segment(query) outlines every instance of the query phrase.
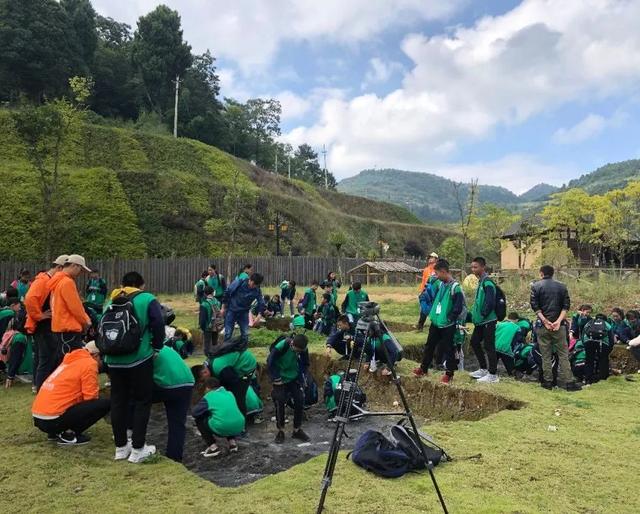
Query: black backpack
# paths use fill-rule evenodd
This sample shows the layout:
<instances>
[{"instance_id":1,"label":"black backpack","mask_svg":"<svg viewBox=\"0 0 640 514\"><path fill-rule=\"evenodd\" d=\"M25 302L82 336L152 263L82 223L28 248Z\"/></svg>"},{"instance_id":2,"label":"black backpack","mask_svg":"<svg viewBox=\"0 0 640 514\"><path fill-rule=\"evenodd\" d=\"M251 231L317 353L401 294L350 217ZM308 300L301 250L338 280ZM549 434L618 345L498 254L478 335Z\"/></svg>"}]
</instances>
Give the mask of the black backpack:
<instances>
[{"instance_id":1,"label":"black backpack","mask_svg":"<svg viewBox=\"0 0 640 514\"><path fill-rule=\"evenodd\" d=\"M99 324L96 345L103 355L110 355L114 356L131 354L137 351L141 343L142 331L139 323L135 316L133 305L133 299L140 293L138 292L131 295L122 294L116 297L107 308Z\"/></svg>"},{"instance_id":2,"label":"black backpack","mask_svg":"<svg viewBox=\"0 0 640 514\"><path fill-rule=\"evenodd\" d=\"M414 470L427 468L425 459L418 442L419 438L421 439L428 459L432 467L437 465L443 460L449 460L446 452L429 440L425 441L426 437L421 434L416 436L411 427L399 423L391 428L391 435L398 447L406 453L410 461L410 467Z\"/></svg>"},{"instance_id":3,"label":"black backpack","mask_svg":"<svg viewBox=\"0 0 640 514\"><path fill-rule=\"evenodd\" d=\"M385 437L382 433L372 430L368 430L359 437L355 444L354 450L348 455L355 464L379 476L386 478L396 478L402 476L411 470L410 463L410 459L405 452Z\"/></svg>"},{"instance_id":4,"label":"black backpack","mask_svg":"<svg viewBox=\"0 0 640 514\"><path fill-rule=\"evenodd\" d=\"M601 318L597 318L588 322L584 329L584 333L588 340L599 341L606 341L608 344L608 329L607 324L605 320Z\"/></svg>"},{"instance_id":5,"label":"black backpack","mask_svg":"<svg viewBox=\"0 0 640 514\"><path fill-rule=\"evenodd\" d=\"M495 297L495 310L496 316L498 321L502 321L506 318L507 312L507 303L506 296L503 290L494 282L496 296Z\"/></svg>"},{"instance_id":6,"label":"black backpack","mask_svg":"<svg viewBox=\"0 0 640 514\"><path fill-rule=\"evenodd\" d=\"M242 352L248 349L248 341L245 340L240 336L231 340L225 341L219 345L215 345L211 352L210 356L212 360L217 357L230 353L235 352Z\"/></svg>"}]
</instances>

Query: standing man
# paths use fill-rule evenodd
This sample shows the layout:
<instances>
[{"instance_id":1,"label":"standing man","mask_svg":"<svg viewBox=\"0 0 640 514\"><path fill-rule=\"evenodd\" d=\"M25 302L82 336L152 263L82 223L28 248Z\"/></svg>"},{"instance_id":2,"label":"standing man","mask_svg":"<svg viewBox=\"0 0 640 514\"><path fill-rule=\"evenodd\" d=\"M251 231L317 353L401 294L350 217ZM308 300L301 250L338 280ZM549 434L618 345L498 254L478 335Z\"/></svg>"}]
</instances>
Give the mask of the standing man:
<instances>
[{"instance_id":1,"label":"standing man","mask_svg":"<svg viewBox=\"0 0 640 514\"><path fill-rule=\"evenodd\" d=\"M107 285L104 279L101 278L99 271L95 269L91 271L89 280L87 281L86 290L86 295L85 300L89 306L99 313L102 313L103 307L107 293Z\"/></svg>"},{"instance_id":2,"label":"standing man","mask_svg":"<svg viewBox=\"0 0 640 514\"><path fill-rule=\"evenodd\" d=\"M454 340L456 329L456 323L464 308L464 297L460 284L454 280L451 274L448 261L440 258L434 266L437 278L441 281L429 316L431 321L427 340L425 346L421 365L412 372L417 376L425 376L432 363L435 350L439 349L439 354L444 356L446 363L446 372L441 379L442 383L448 384L453 377L457 364L456 362Z\"/></svg>"},{"instance_id":3,"label":"standing man","mask_svg":"<svg viewBox=\"0 0 640 514\"><path fill-rule=\"evenodd\" d=\"M362 288L362 284L359 282L355 282L345 296L345 298L341 306L341 312L346 315L347 315L352 326L354 328L360 316L359 303L369 301L368 293Z\"/></svg>"},{"instance_id":4,"label":"standing man","mask_svg":"<svg viewBox=\"0 0 640 514\"><path fill-rule=\"evenodd\" d=\"M476 257L471 263L471 271L478 279L478 284L473 305L471 311L471 320L474 325L474 329L471 339L471 345L479 363L479 369L469 375L483 383L495 383L499 381L497 374L497 357L495 347L495 337L497 318L495 311L496 301L496 287L486 272L486 260L482 257Z\"/></svg>"},{"instance_id":5,"label":"standing man","mask_svg":"<svg viewBox=\"0 0 640 514\"><path fill-rule=\"evenodd\" d=\"M25 326L26 333L34 337L34 385L37 391L49 375L57 366L60 360L57 343L52 333L51 322L50 293L48 287L48 283L55 274L62 271L64 263L68 260L68 255L60 255L52 264L48 271L39 273L31 285L24 302L27 315Z\"/></svg>"},{"instance_id":6,"label":"standing man","mask_svg":"<svg viewBox=\"0 0 640 514\"><path fill-rule=\"evenodd\" d=\"M421 282L419 289L420 293L419 299L429 292L425 290L436 280L433 278L435 274L434 269L435 264L438 260L438 256L434 251L428 256L427 264L423 270ZM415 327L418 331L422 331L427 318L429 314L430 305L424 305L429 308L424 308L421 301L419 319L417 324Z\"/></svg>"},{"instance_id":7,"label":"standing man","mask_svg":"<svg viewBox=\"0 0 640 514\"><path fill-rule=\"evenodd\" d=\"M76 282L81 273L91 271L86 265L85 258L79 255L73 254L66 259L62 272L56 274L49 280L47 287L51 294L52 332L56 338L58 351L65 354L75 347L82 347L84 334L91 325L91 321L85 310L77 288Z\"/></svg>"},{"instance_id":8,"label":"standing man","mask_svg":"<svg viewBox=\"0 0 640 514\"><path fill-rule=\"evenodd\" d=\"M225 277L217 271L216 265L212 263L208 269L208 275L206 279L206 284L212 288L214 292L214 297L221 303L225 292L227 285Z\"/></svg>"},{"instance_id":9,"label":"standing man","mask_svg":"<svg viewBox=\"0 0 640 514\"><path fill-rule=\"evenodd\" d=\"M532 284L530 303L532 309L542 324L536 331L543 365L543 381L541 385L546 389L552 389L553 385L552 360L552 355L555 349L558 360L558 384L568 391L576 391L581 390L582 386L574 382L568 357L567 330L566 318L570 305L570 297L566 286L562 283L553 279L555 269L549 265L543 265L540 269L540 280Z\"/></svg>"},{"instance_id":10,"label":"standing man","mask_svg":"<svg viewBox=\"0 0 640 514\"><path fill-rule=\"evenodd\" d=\"M330 292L332 297L332 301L333 305L337 305L338 293L338 289L342 286L341 282L337 279L337 275L334 271L330 271L327 276L327 282L332 287Z\"/></svg>"},{"instance_id":11,"label":"standing man","mask_svg":"<svg viewBox=\"0 0 640 514\"><path fill-rule=\"evenodd\" d=\"M438 254L431 252L428 258L427 264L423 270L422 278L419 290L421 293L424 289L430 277L435 273L434 269L435 265L438 260Z\"/></svg>"},{"instance_id":12,"label":"standing man","mask_svg":"<svg viewBox=\"0 0 640 514\"><path fill-rule=\"evenodd\" d=\"M114 460L127 460L132 463L140 463L156 453L156 446L146 444L146 434L153 396L154 380L154 356L162 349L165 336L165 327L163 314L159 303L153 295L144 291L145 282L141 275L134 271L124 275L122 279L122 287L112 292L110 303L119 303L130 302L140 330L140 344L134 352L120 355L105 355L105 362L108 366L111 383L111 414L113 435L116 448ZM127 428L131 406L133 406L133 431L130 443L127 439ZM178 457L177 450L170 458ZM105 318L109 313L109 304L105 313Z\"/></svg>"},{"instance_id":13,"label":"standing man","mask_svg":"<svg viewBox=\"0 0 640 514\"><path fill-rule=\"evenodd\" d=\"M294 302L296 291L296 281L291 281L285 280L281 282L280 287L281 294L280 296L283 303L283 311L284 309L284 305L289 304L290 315L293 319L294 313Z\"/></svg>"},{"instance_id":14,"label":"standing man","mask_svg":"<svg viewBox=\"0 0 640 514\"><path fill-rule=\"evenodd\" d=\"M221 315L224 319L224 341L231 340L236 322L240 326L241 337L244 341L248 341L249 321L249 312L254 299L257 303L256 310L258 314L258 320L261 314L265 311L266 307L260 287L263 280L262 274L254 273L247 279L242 279L238 278L233 281L226 290L223 297Z\"/></svg>"},{"instance_id":15,"label":"standing man","mask_svg":"<svg viewBox=\"0 0 640 514\"><path fill-rule=\"evenodd\" d=\"M317 308L317 299L316 292L319 286L318 280L313 280L310 287L305 292L300 308L299 313L305 317L305 322L308 329L312 329L314 324L314 315Z\"/></svg>"}]
</instances>

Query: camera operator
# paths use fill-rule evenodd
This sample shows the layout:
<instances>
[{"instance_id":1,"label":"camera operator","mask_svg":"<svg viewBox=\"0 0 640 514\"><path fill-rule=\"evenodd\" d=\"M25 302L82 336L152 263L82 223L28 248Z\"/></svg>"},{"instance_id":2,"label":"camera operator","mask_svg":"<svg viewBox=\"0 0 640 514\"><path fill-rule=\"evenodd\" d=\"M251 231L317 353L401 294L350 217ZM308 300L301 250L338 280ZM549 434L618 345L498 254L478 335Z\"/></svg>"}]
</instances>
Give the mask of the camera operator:
<instances>
[{"instance_id":1,"label":"camera operator","mask_svg":"<svg viewBox=\"0 0 640 514\"><path fill-rule=\"evenodd\" d=\"M331 350L335 351L342 356L341 359L347 359L351 351L352 341L351 329L348 316L346 315L342 315L337 318L336 329L327 339L326 344L326 355L331 356Z\"/></svg>"}]
</instances>

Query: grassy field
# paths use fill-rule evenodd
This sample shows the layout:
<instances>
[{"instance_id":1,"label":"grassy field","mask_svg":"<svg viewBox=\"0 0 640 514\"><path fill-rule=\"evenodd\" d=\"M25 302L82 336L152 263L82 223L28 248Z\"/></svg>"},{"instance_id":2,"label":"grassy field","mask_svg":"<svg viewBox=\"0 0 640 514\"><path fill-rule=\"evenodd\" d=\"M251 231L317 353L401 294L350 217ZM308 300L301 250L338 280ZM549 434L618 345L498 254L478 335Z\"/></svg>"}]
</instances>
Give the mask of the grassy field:
<instances>
[{"instance_id":1,"label":"grassy field","mask_svg":"<svg viewBox=\"0 0 640 514\"><path fill-rule=\"evenodd\" d=\"M637 453L640 443L640 381L629 381L617 376L578 393L548 392L532 384L506 379L493 386L474 385L466 374L455 375L454 387L489 390L525 402L523 409L502 411L477 421L433 422L424 427L454 456L454 461L437 468L435 473L451 513L477 512L554 512L563 513L640 512L640 498L633 492L640 470ZM113 462L110 428L102 421L90 431L94 441L85 448L63 449L49 445L32 425L28 407L33 398L28 387L20 385L0 394L0 486L0 511L43 512L177 512L206 510L233 513L273 512L286 513L314 512L325 460L323 455L282 473L240 488L219 488L165 458L140 466ZM428 476L414 473L397 480L379 480L341 457L326 505L326 512L410 513L439 511L439 504ZM394 321L415 322L415 291L405 288L371 288L370 297L381 302L385 317ZM190 298L170 298L182 325L192 325L196 315ZM423 342L423 334L398 333L399 340L409 343ZM275 334L261 329L251 335L257 341L267 341ZM312 351L322 351L322 340L313 338ZM514 302L525 301L514 288L511 293ZM405 375L413 364L403 360L401 369ZM591 303L608 302L608 297L599 297ZM260 348L256 353L263 358L267 350Z\"/></svg>"}]
</instances>

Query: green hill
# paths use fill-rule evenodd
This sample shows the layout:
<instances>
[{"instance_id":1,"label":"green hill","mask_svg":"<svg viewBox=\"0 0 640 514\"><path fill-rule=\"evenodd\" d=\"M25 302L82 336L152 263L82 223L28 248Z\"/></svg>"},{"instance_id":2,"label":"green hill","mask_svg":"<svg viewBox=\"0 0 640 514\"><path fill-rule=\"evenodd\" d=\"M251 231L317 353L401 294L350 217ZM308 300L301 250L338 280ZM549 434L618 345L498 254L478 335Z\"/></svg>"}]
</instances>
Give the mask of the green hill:
<instances>
[{"instance_id":1,"label":"green hill","mask_svg":"<svg viewBox=\"0 0 640 514\"><path fill-rule=\"evenodd\" d=\"M591 172L569 182L566 186L567 189L574 188L582 188L591 193L600 193L624 187L629 180L640 179L640 159L634 159L605 165Z\"/></svg>"},{"instance_id":2,"label":"green hill","mask_svg":"<svg viewBox=\"0 0 640 514\"><path fill-rule=\"evenodd\" d=\"M534 186L530 189L524 193L523 193L518 196L520 203L534 202L544 200L552 194L561 190L558 187L543 183Z\"/></svg>"},{"instance_id":3,"label":"green hill","mask_svg":"<svg viewBox=\"0 0 640 514\"><path fill-rule=\"evenodd\" d=\"M430 173L411 172L392 169L382 169L380 170L365 170L353 177L342 180L338 185L338 189L342 192L390 202L405 207L421 219L433 221L452 221L458 217L457 206L453 192L453 181ZM492 203L500 205L514 205L520 202L519 197L504 187L479 185L479 203ZM468 185L462 184L462 191L464 199L468 193Z\"/></svg>"},{"instance_id":4,"label":"green hill","mask_svg":"<svg viewBox=\"0 0 640 514\"><path fill-rule=\"evenodd\" d=\"M65 226L57 238L58 251L74 251L94 258L116 256L127 258L150 256L243 254L269 254L273 252L274 237L267 227L277 210L290 227L282 243L282 252L300 254L328 252L327 233L341 228L351 241L346 245L347 252L363 254L375 247L381 238L390 243L390 253L401 254L406 241L414 240L427 247L437 246L449 233L445 230L426 226L405 209L389 204L316 189L308 184L274 175L212 147L194 140L156 135L130 130L87 124L79 135L63 149L61 163L62 202L59 210ZM0 259L36 259L42 256L41 235L43 230L38 212L42 207L36 174L27 160L24 147L16 135L9 111L0 110L0 192L3 207L0 213ZM231 249L231 234L234 225L237 235L235 247Z\"/></svg>"}]
</instances>

